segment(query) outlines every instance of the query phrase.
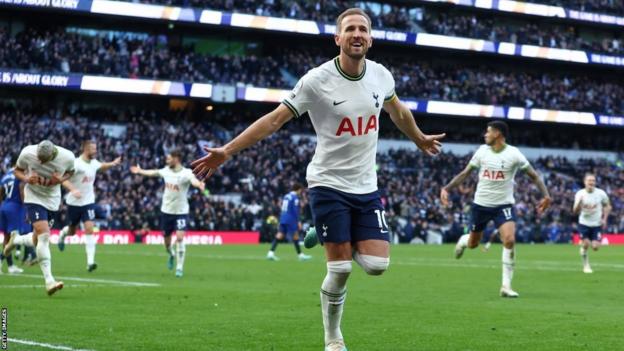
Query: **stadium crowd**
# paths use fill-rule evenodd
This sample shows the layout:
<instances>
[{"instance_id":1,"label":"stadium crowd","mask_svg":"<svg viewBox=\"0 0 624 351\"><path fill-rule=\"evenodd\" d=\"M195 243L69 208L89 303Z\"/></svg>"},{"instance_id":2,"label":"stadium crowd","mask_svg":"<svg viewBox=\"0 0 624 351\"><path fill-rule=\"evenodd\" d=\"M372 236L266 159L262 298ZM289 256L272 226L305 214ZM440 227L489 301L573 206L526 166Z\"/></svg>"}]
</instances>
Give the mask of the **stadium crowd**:
<instances>
[{"instance_id":1,"label":"stadium crowd","mask_svg":"<svg viewBox=\"0 0 624 351\"><path fill-rule=\"evenodd\" d=\"M349 7L362 7L370 14L374 28L416 32L424 29L429 33L516 43L566 49L586 50L601 53L624 54L622 35L604 31L609 35L601 35L604 40L595 40L590 37L581 36L577 27L557 25L534 21L510 21L493 13L475 15L457 11L437 12L415 4L405 6L376 2L330 0L286 1L277 0L265 1L232 0L226 1L203 0L148 0L143 2L189 7L206 8L224 11L259 15L265 16L295 18L326 23L333 23L340 12ZM624 9L620 2L605 0L607 1L582 1L587 9L594 12L602 8L603 12L611 14L615 8ZM579 2L575 7L579 9L583 8ZM565 8L571 5L566 2Z\"/></svg>"},{"instance_id":2,"label":"stadium crowd","mask_svg":"<svg viewBox=\"0 0 624 351\"><path fill-rule=\"evenodd\" d=\"M99 159L109 160L121 154L124 165L98 175L96 182L97 201L103 228L126 229L159 228L159 209L163 183L159 179L134 176L129 173L129 165L139 164L145 169L165 167L164 157L171 149L183 150L185 165L199 155L200 145L206 144L220 145L249 124L230 112L216 113L208 120L197 121L186 119L183 112L114 112L104 109L82 110L69 106L63 109L40 110L22 106L5 105L0 111L0 124L12 126L0 140L0 170L4 173L8 167L9 155L46 137L78 154L80 141L88 138L98 140ZM305 183L305 169L314 151L315 142L305 138L296 140L291 137L304 130L303 123L295 121L277 134L229 161L207 182L207 193L191 190L191 229L218 230L262 230L265 241L269 238L267 218L278 215L282 196L294 181ZM476 179L475 175L452 195L452 207L443 209L438 200L440 188L465 166L471 155L459 156L447 152L433 159L417 152L402 150L392 150L378 156L379 187L387 209L388 222L401 242L410 242L425 238L428 233L436 233L451 242L462 234L469 221L469 209ZM553 206L542 219L534 216L539 194L526 177L518 176L517 197L519 240L527 242L567 242L575 226L571 210L574 192L580 188L582 175L589 170L596 173L599 186L609 193L614 208L609 220L609 231L624 232L624 164L586 158L573 164L564 158L543 158L532 162L542 173L554 199ZM309 222L309 210L304 210L304 220ZM65 221L64 213L56 227L61 227Z\"/></svg>"},{"instance_id":3,"label":"stadium crowd","mask_svg":"<svg viewBox=\"0 0 624 351\"><path fill-rule=\"evenodd\" d=\"M153 36L136 37L123 35L109 36L105 35L91 36L69 32L61 28L54 30L38 30L31 27L13 37L0 28L0 67L16 69L84 73L135 78L141 77L192 82L206 82L236 84L249 84L261 87L290 88L293 84L292 77L302 76L306 71L331 58L321 50L301 47L280 49L267 56L217 56L197 53L192 46L169 47L163 37ZM594 112L616 115L624 115L624 86L618 77L586 75L582 73L513 71L506 67L450 63L424 59L408 62L403 57L375 56L374 50L371 57L391 69L396 81L396 90L399 96L447 101L518 106L522 107Z\"/></svg>"}]
</instances>

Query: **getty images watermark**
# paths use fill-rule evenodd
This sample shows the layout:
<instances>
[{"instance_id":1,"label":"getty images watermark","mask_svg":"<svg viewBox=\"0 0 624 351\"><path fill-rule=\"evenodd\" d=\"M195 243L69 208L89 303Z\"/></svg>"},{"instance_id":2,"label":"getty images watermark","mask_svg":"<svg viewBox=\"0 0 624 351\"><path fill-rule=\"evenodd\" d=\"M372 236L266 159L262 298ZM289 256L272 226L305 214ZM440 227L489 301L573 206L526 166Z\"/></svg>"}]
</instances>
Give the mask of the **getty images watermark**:
<instances>
[{"instance_id":1,"label":"getty images watermark","mask_svg":"<svg viewBox=\"0 0 624 351\"><path fill-rule=\"evenodd\" d=\"M1 312L1 342L0 349L5 350L9 349L8 348L8 343L7 324L7 320L8 314L7 309L6 307L2 307Z\"/></svg>"}]
</instances>

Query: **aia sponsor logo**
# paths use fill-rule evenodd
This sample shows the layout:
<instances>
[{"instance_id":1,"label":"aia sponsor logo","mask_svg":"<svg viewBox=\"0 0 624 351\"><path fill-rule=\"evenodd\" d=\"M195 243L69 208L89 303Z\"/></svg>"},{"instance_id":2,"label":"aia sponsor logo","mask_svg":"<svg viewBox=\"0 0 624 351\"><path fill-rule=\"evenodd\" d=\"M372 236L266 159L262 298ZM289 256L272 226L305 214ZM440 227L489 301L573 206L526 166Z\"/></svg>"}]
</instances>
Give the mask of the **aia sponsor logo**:
<instances>
[{"instance_id":1,"label":"aia sponsor logo","mask_svg":"<svg viewBox=\"0 0 624 351\"><path fill-rule=\"evenodd\" d=\"M336 133L336 136L340 137L343 134L348 134L352 136L359 136L368 134L370 132L375 132L378 130L377 115L371 115L365 122L362 116L357 117L356 121L352 121L349 117L344 117L340 123Z\"/></svg>"},{"instance_id":2,"label":"aia sponsor logo","mask_svg":"<svg viewBox=\"0 0 624 351\"><path fill-rule=\"evenodd\" d=\"M497 170L499 171L485 169L482 174L482 178L484 179L493 180L505 180L505 176L503 172L504 171Z\"/></svg>"},{"instance_id":3,"label":"aia sponsor logo","mask_svg":"<svg viewBox=\"0 0 624 351\"><path fill-rule=\"evenodd\" d=\"M176 184L169 183L165 183L165 187L170 190L176 191L180 191L180 189L178 185Z\"/></svg>"}]
</instances>

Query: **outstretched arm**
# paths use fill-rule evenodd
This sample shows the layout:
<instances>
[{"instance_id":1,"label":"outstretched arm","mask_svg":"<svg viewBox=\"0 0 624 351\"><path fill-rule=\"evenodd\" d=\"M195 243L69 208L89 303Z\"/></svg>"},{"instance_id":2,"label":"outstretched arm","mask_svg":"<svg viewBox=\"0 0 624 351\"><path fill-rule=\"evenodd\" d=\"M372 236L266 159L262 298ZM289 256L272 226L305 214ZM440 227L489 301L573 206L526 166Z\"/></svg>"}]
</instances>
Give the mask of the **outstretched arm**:
<instances>
[{"instance_id":1,"label":"outstretched arm","mask_svg":"<svg viewBox=\"0 0 624 351\"><path fill-rule=\"evenodd\" d=\"M550 196L549 192L544 183L541 177L533 167L530 164L526 169L526 173L535 185L537 186L541 193L543 198L538 205L537 209L539 214L543 213L550 205L552 200Z\"/></svg>"},{"instance_id":2,"label":"outstretched arm","mask_svg":"<svg viewBox=\"0 0 624 351\"><path fill-rule=\"evenodd\" d=\"M101 171L105 171L121 164L121 157L117 157L111 162L105 162L101 164L100 169Z\"/></svg>"},{"instance_id":3,"label":"outstretched arm","mask_svg":"<svg viewBox=\"0 0 624 351\"><path fill-rule=\"evenodd\" d=\"M467 167L458 174L445 186L441 190L440 198L443 206L448 206L448 195L449 191L461 184L470 174L474 168L470 163Z\"/></svg>"},{"instance_id":4,"label":"outstretched arm","mask_svg":"<svg viewBox=\"0 0 624 351\"><path fill-rule=\"evenodd\" d=\"M145 170L143 169L138 165L134 166L130 166L130 172L133 174L138 174L143 176L154 177L158 177L159 175L159 170L155 169Z\"/></svg>"},{"instance_id":5,"label":"outstretched arm","mask_svg":"<svg viewBox=\"0 0 624 351\"><path fill-rule=\"evenodd\" d=\"M212 148L205 147L204 150L209 153L201 158L192 162L193 172L200 180L204 180L211 176L219 166L239 152L259 142L277 131L287 122L293 117L293 112L282 103L276 109L261 117L231 141L222 147Z\"/></svg>"},{"instance_id":6,"label":"outstretched arm","mask_svg":"<svg viewBox=\"0 0 624 351\"><path fill-rule=\"evenodd\" d=\"M205 189L205 183L202 181L198 180L195 176L196 175L192 175L191 180L191 185L196 188L198 188L202 193Z\"/></svg>"},{"instance_id":7,"label":"outstretched arm","mask_svg":"<svg viewBox=\"0 0 624 351\"><path fill-rule=\"evenodd\" d=\"M75 197L79 199L80 197L81 199L81 192L76 188L73 185L69 180L65 180L67 181L62 182L62 186L66 189Z\"/></svg>"},{"instance_id":8,"label":"outstretched arm","mask_svg":"<svg viewBox=\"0 0 624 351\"><path fill-rule=\"evenodd\" d=\"M440 140L444 138L445 134L431 135L426 135L419 129L411 112L408 107L403 104L396 95L393 98L385 102L383 106L384 110L388 112L393 122L397 127L404 134L417 145L418 148L429 155L435 155L440 152L441 146Z\"/></svg>"}]
</instances>

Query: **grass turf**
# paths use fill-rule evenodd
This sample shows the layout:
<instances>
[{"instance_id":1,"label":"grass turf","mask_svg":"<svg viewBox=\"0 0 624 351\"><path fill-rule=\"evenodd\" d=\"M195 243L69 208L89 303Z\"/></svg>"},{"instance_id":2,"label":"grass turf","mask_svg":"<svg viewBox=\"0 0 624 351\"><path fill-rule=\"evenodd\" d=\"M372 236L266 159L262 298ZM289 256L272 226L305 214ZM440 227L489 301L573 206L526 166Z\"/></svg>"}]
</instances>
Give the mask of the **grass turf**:
<instances>
[{"instance_id":1,"label":"grass turf","mask_svg":"<svg viewBox=\"0 0 624 351\"><path fill-rule=\"evenodd\" d=\"M99 246L97 254L98 271L88 274L85 269L84 247L69 245L62 254L53 246L53 271L58 280L64 277L102 279L96 282L65 279L66 288L51 298L46 297L38 266L28 268L24 277L0 275L0 305L8 307L8 338L94 350L323 350L323 334L318 292L326 269L320 247L310 251L315 257L311 262L297 262L291 245L280 245L277 253L283 260L276 262L265 261L267 246L188 247L185 275L181 280L166 269L166 257L161 246ZM380 277L369 277L355 264L349 283L342 330L350 350L550 350L624 350L624 300L623 247L605 247L590 256L595 274L582 274L578 246L518 246L514 287L522 296L513 300L498 297L501 273L500 246L495 244L487 254L476 250L467 252L461 260L454 260L452 246L393 246L390 270ZM9 350L47 350L41 347L9 342ZM125 286L122 281L153 283L161 286Z\"/></svg>"}]
</instances>

